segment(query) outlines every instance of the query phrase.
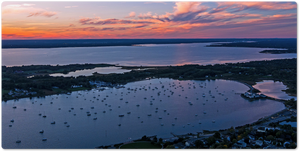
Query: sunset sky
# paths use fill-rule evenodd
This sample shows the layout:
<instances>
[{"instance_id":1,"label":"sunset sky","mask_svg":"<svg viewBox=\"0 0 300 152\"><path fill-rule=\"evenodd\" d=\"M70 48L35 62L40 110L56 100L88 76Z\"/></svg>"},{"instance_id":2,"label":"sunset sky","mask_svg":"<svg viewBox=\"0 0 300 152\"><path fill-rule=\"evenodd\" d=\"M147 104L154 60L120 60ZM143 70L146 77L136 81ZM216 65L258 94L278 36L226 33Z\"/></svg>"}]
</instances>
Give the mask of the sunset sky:
<instances>
[{"instance_id":1,"label":"sunset sky","mask_svg":"<svg viewBox=\"0 0 300 152\"><path fill-rule=\"evenodd\" d=\"M297 38L297 4L294 2L195 2L26 2L2 2L2 39L97 39L120 38Z\"/></svg>"}]
</instances>

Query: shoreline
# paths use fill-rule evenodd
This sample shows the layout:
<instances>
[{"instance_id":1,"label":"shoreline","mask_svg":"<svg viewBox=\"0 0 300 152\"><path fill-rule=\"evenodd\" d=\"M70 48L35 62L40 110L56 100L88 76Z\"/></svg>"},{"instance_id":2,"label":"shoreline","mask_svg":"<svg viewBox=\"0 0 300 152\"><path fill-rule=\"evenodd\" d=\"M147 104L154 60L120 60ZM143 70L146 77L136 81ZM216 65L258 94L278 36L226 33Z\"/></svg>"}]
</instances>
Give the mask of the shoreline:
<instances>
[{"instance_id":1,"label":"shoreline","mask_svg":"<svg viewBox=\"0 0 300 152\"><path fill-rule=\"evenodd\" d=\"M63 92L59 93L55 93L55 92L47 94L43 96L28 96L17 98L10 99L5 101L2 100L2 102L7 102L11 100L17 101L17 100L25 98L43 98L47 96L57 95L66 94L78 91L91 91L89 90L100 88L98 87L95 87L91 88L74 88L74 90L70 91ZM255 88L251 85L245 82L239 81L241 80L227 79L204 79L200 81L213 80L221 80L234 81L243 84L251 89L252 87L252 89L257 91L260 92L259 90ZM269 97L267 95L267 99L273 100L275 101L279 101L283 103L289 100L287 99L280 99ZM125 85L129 83L132 83L142 81L153 79L159 79L157 78L148 78L150 79L146 79L131 81L120 85ZM178 79L168 78L170 79L182 81L198 81L200 80L192 79L181 79L183 80ZM253 100L257 100L259 99L255 99ZM112 87L113 88L116 86Z\"/></svg>"},{"instance_id":2,"label":"shoreline","mask_svg":"<svg viewBox=\"0 0 300 152\"><path fill-rule=\"evenodd\" d=\"M284 109L269 115L263 117L249 124L250 123L240 126L233 127L234 129L238 129L244 127L250 128L251 127L260 127L262 124L270 122L271 123L268 119L272 118L272 116L281 114L282 113L289 111L289 108L286 107L286 105ZM121 143L117 143L113 144L98 146L94 148L99 149L101 149L110 147L114 147L118 149L121 147L119 145L123 146L129 143L133 143L141 141L141 138L137 138L139 139L134 139L130 141L132 142L125 141ZM221 134L227 131L232 128L225 128L227 129L211 130L204 130L201 132L203 132L202 136L197 137L199 138L208 138L214 135L215 132L220 132ZM165 139L169 139L174 137L178 137L193 136L197 135L199 132L190 133L182 134L175 134L171 132L171 136L167 138L162 138ZM276 121L276 119L282 119L282 117L278 117L275 119L271 119L274 121ZM152 136L150 135L148 136L144 135L147 137L153 137L153 134ZM285 120L280 120L277 122L281 122ZM155 137L158 135L154 135ZM279 102L278 100L277 102ZM163 147L162 149L164 149ZM204 132L205 131L205 134ZM118 147L115 147L116 146Z\"/></svg>"}]
</instances>

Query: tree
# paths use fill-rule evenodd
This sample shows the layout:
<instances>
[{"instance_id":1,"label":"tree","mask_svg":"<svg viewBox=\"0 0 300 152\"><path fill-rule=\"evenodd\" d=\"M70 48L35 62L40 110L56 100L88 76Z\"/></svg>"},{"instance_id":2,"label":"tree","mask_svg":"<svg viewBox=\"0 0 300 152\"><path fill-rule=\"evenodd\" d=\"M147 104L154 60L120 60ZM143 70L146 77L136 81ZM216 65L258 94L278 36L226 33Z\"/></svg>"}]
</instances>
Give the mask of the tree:
<instances>
[{"instance_id":1,"label":"tree","mask_svg":"<svg viewBox=\"0 0 300 152\"><path fill-rule=\"evenodd\" d=\"M296 149L297 145L295 143L291 143L293 144L290 144L289 148L294 149Z\"/></svg>"},{"instance_id":2,"label":"tree","mask_svg":"<svg viewBox=\"0 0 300 152\"><path fill-rule=\"evenodd\" d=\"M147 138L145 134L142 138L142 140L147 140Z\"/></svg>"},{"instance_id":3,"label":"tree","mask_svg":"<svg viewBox=\"0 0 300 152\"><path fill-rule=\"evenodd\" d=\"M220 133L218 132L216 132L213 136L218 139L222 138L220 137Z\"/></svg>"},{"instance_id":4,"label":"tree","mask_svg":"<svg viewBox=\"0 0 300 152\"><path fill-rule=\"evenodd\" d=\"M215 137L211 136L208 138L207 139L208 145L211 145L215 143L216 141Z\"/></svg>"},{"instance_id":5,"label":"tree","mask_svg":"<svg viewBox=\"0 0 300 152\"><path fill-rule=\"evenodd\" d=\"M276 134L277 139L278 138L282 135L282 131L278 131Z\"/></svg>"},{"instance_id":6,"label":"tree","mask_svg":"<svg viewBox=\"0 0 300 152\"><path fill-rule=\"evenodd\" d=\"M227 148L227 145L221 145L221 144L217 146L216 149L223 149Z\"/></svg>"},{"instance_id":7,"label":"tree","mask_svg":"<svg viewBox=\"0 0 300 152\"><path fill-rule=\"evenodd\" d=\"M275 138L271 135L268 135L266 138L266 140L271 141Z\"/></svg>"},{"instance_id":8,"label":"tree","mask_svg":"<svg viewBox=\"0 0 300 152\"><path fill-rule=\"evenodd\" d=\"M237 140L241 140L242 138L242 136L240 135L238 135Z\"/></svg>"},{"instance_id":9,"label":"tree","mask_svg":"<svg viewBox=\"0 0 300 152\"><path fill-rule=\"evenodd\" d=\"M245 143L249 144L249 137L246 137L244 140Z\"/></svg>"},{"instance_id":10,"label":"tree","mask_svg":"<svg viewBox=\"0 0 300 152\"><path fill-rule=\"evenodd\" d=\"M233 139L232 142L235 143L238 141L235 139Z\"/></svg>"},{"instance_id":11,"label":"tree","mask_svg":"<svg viewBox=\"0 0 300 152\"><path fill-rule=\"evenodd\" d=\"M163 139L161 138L159 138L159 142L162 143Z\"/></svg>"},{"instance_id":12,"label":"tree","mask_svg":"<svg viewBox=\"0 0 300 152\"><path fill-rule=\"evenodd\" d=\"M204 144L203 143L201 140L196 140L195 143L194 143L197 148L202 148Z\"/></svg>"},{"instance_id":13,"label":"tree","mask_svg":"<svg viewBox=\"0 0 300 152\"><path fill-rule=\"evenodd\" d=\"M173 149L176 148L172 145L167 145L165 149Z\"/></svg>"}]
</instances>

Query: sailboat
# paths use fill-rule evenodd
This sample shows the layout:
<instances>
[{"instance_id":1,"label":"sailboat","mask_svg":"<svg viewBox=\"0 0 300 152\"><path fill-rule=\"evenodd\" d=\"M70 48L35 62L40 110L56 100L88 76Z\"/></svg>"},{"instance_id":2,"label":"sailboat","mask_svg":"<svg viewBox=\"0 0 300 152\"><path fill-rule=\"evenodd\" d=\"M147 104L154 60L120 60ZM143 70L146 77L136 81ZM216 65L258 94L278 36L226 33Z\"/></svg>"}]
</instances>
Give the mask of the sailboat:
<instances>
[{"instance_id":1,"label":"sailboat","mask_svg":"<svg viewBox=\"0 0 300 152\"><path fill-rule=\"evenodd\" d=\"M46 118L45 112L44 110L44 114L43 117Z\"/></svg>"}]
</instances>

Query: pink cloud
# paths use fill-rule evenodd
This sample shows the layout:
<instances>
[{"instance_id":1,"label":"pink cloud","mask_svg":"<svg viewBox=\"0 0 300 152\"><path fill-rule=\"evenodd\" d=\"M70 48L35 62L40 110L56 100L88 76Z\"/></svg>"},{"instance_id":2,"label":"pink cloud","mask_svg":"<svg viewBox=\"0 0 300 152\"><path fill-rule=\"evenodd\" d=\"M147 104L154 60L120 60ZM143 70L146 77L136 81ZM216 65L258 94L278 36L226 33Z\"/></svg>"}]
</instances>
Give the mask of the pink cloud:
<instances>
[{"instance_id":1,"label":"pink cloud","mask_svg":"<svg viewBox=\"0 0 300 152\"><path fill-rule=\"evenodd\" d=\"M136 15L136 13L132 11L133 12L130 12L128 16L124 17L127 18L134 18Z\"/></svg>"},{"instance_id":2,"label":"pink cloud","mask_svg":"<svg viewBox=\"0 0 300 152\"><path fill-rule=\"evenodd\" d=\"M83 25L102 25L119 24L149 24L154 23L150 21L136 20L129 20L113 19L100 19L100 17L96 17L94 18L82 18L78 21Z\"/></svg>"},{"instance_id":3,"label":"pink cloud","mask_svg":"<svg viewBox=\"0 0 300 152\"><path fill-rule=\"evenodd\" d=\"M31 13L26 17L40 16L51 17L57 14L56 12L41 11L37 12L33 12Z\"/></svg>"}]
</instances>

